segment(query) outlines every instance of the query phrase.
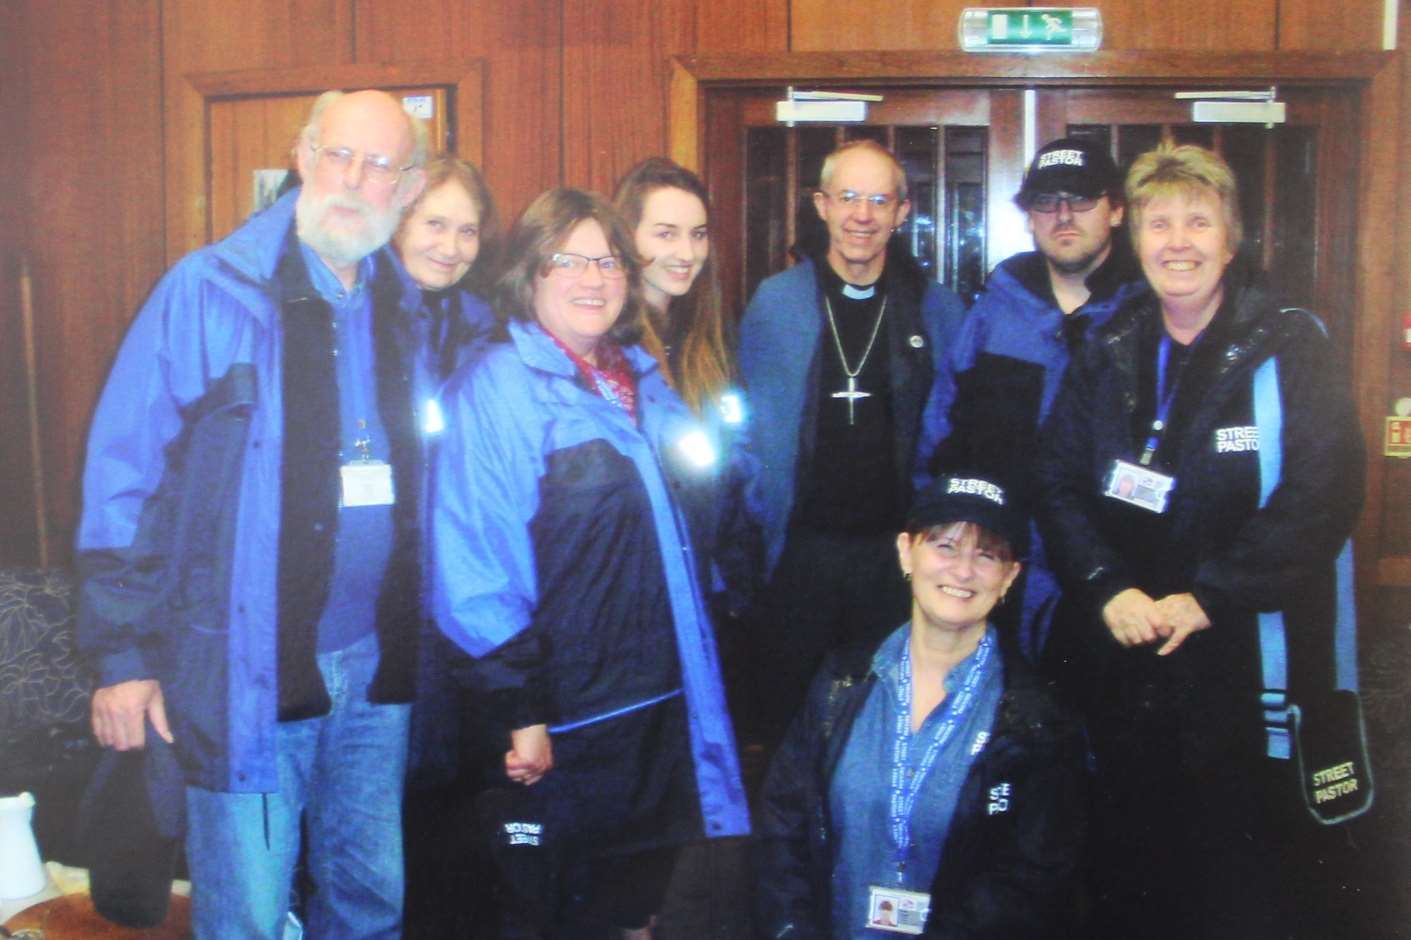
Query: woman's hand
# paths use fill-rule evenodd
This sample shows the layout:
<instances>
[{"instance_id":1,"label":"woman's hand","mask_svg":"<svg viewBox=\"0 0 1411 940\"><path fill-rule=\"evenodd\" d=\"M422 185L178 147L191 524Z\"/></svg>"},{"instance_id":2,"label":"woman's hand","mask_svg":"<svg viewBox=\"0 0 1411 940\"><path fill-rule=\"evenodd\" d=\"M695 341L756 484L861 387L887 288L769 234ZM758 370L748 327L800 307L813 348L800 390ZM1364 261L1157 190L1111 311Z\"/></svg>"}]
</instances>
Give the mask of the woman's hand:
<instances>
[{"instance_id":1,"label":"woman's hand","mask_svg":"<svg viewBox=\"0 0 1411 940\"><path fill-rule=\"evenodd\" d=\"M546 724L538 724L511 731L511 749L505 754L505 766L508 779L528 785L536 783L553 767L552 742Z\"/></svg>"},{"instance_id":2,"label":"woman's hand","mask_svg":"<svg viewBox=\"0 0 1411 940\"><path fill-rule=\"evenodd\" d=\"M1179 648L1191 634L1209 628L1212 623L1194 596L1189 593L1168 595L1155 603L1163 621L1170 630L1167 640L1156 653L1165 656Z\"/></svg>"},{"instance_id":3,"label":"woman's hand","mask_svg":"<svg viewBox=\"0 0 1411 940\"><path fill-rule=\"evenodd\" d=\"M1171 633L1156 601L1140 589L1128 588L1113 596L1103 607L1102 614L1105 624L1118 643L1127 648L1153 643Z\"/></svg>"}]
</instances>

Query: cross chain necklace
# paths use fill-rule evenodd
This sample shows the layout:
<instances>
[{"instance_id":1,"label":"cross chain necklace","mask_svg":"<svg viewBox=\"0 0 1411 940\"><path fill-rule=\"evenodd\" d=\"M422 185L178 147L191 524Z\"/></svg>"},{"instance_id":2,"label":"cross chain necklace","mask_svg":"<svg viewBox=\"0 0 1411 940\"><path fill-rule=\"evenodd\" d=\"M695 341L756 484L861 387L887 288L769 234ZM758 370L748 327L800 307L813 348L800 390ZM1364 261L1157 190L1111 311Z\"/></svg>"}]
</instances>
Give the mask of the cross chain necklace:
<instances>
[{"instance_id":1,"label":"cross chain necklace","mask_svg":"<svg viewBox=\"0 0 1411 940\"><path fill-rule=\"evenodd\" d=\"M842 369L847 377L847 389L831 393L831 398L847 400L850 426L855 425L855 404L858 399L871 397L872 393L860 390L857 386L857 378L865 367L879 332L886 311L887 299L884 295L870 338L855 369L849 367L834 317L829 298L825 294L823 298L828 321Z\"/></svg>"}]
</instances>

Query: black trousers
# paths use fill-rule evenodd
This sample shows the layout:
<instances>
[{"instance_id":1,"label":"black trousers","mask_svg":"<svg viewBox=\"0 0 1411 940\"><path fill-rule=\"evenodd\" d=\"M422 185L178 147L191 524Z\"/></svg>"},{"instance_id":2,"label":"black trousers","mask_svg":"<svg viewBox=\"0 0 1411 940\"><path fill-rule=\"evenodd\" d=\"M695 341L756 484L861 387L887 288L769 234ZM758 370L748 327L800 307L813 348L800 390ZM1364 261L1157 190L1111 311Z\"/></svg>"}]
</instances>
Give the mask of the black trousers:
<instances>
[{"instance_id":1,"label":"black trousers","mask_svg":"<svg viewBox=\"0 0 1411 940\"><path fill-rule=\"evenodd\" d=\"M755 651L752 661L757 715L737 716L747 738L754 737L771 751L802 704L810 682L828 651L851 642L878 641L910 617L910 590L900 571L895 533L864 537L838 536L796 527L790 530L781 558L765 592L753 631Z\"/></svg>"},{"instance_id":2,"label":"black trousers","mask_svg":"<svg viewBox=\"0 0 1411 940\"><path fill-rule=\"evenodd\" d=\"M1196 767L1181 759L1193 746L1179 730L1107 717L1090 725L1097 764L1089 897L1094 921L1090 936L1101 940L1140 937L1152 940L1276 940L1360 935L1347 911L1341 885L1356 885L1362 876L1344 830L1319 827L1299 802L1288 763L1263 757L1261 736L1235 736L1228 747L1205 753Z\"/></svg>"}]
</instances>

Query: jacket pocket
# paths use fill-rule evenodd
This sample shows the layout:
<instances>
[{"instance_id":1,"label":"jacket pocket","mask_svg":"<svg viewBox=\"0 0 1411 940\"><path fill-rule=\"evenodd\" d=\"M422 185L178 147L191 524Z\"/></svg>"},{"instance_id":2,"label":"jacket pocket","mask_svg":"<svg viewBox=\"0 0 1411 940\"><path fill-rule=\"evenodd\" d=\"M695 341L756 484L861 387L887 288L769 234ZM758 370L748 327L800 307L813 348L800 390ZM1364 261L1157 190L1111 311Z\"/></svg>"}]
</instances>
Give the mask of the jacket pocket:
<instances>
[{"instance_id":1,"label":"jacket pocket","mask_svg":"<svg viewBox=\"0 0 1411 940\"><path fill-rule=\"evenodd\" d=\"M246 449L256 396L254 369L250 364L236 364L185 412L185 429L168 450L168 478L171 484L170 545L174 583L169 605L177 629L224 633L227 629L230 581Z\"/></svg>"}]
</instances>

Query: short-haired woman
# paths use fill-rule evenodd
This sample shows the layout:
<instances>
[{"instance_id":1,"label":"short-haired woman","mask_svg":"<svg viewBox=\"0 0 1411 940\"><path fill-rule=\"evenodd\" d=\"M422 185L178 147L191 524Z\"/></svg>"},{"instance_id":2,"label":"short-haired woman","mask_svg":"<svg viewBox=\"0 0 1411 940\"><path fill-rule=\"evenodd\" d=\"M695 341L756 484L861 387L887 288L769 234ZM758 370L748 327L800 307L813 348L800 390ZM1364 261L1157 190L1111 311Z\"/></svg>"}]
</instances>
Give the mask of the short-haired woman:
<instances>
[{"instance_id":1,"label":"short-haired woman","mask_svg":"<svg viewBox=\"0 0 1411 940\"><path fill-rule=\"evenodd\" d=\"M1066 593L1049 658L1087 714L1096 767L1093 905L1096 937L1284 937L1297 930L1292 875L1301 862L1293 845L1300 819L1287 813L1294 786L1278 779L1287 769L1266 758L1258 613L1282 609L1287 616L1290 672L1295 688L1330 667L1333 564L1361 506L1363 459L1357 423L1344 382L1336 377L1326 336L1306 311L1282 310L1237 259L1243 235L1235 177L1221 156L1198 146L1166 144L1137 158L1125 181L1132 237L1152 294L1120 309L1072 363L1041 441L1041 525ZM1273 362L1282 417L1279 439L1262 440L1255 401L1260 369ZM1261 500L1261 451L1284 454L1278 484Z\"/></svg>"}]
</instances>

